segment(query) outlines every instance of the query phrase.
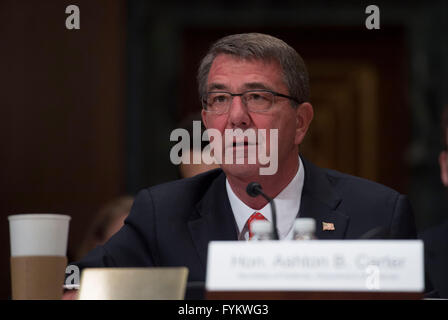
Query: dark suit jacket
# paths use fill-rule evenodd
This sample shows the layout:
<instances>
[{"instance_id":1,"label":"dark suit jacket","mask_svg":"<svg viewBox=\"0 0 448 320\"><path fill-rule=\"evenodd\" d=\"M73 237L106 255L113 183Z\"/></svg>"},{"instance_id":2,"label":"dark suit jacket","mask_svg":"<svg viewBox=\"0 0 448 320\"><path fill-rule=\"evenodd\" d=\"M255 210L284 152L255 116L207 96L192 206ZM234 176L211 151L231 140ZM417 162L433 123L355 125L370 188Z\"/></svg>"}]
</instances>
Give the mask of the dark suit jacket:
<instances>
[{"instance_id":1,"label":"dark suit jacket","mask_svg":"<svg viewBox=\"0 0 448 320\"><path fill-rule=\"evenodd\" d=\"M426 267L429 276L434 289L439 294L435 297L448 298L448 219L445 223L438 225L427 230L421 235L425 245L425 253L427 262Z\"/></svg>"},{"instance_id":2,"label":"dark suit jacket","mask_svg":"<svg viewBox=\"0 0 448 320\"><path fill-rule=\"evenodd\" d=\"M89 267L132 267L155 266L185 266L189 268L189 281L205 281L207 248L210 240L237 240L237 228L225 187L225 175L220 168L197 176L160 185L143 190L137 196L130 214L126 220L124 227L103 246L96 248L77 264L80 268ZM303 217L312 217L316 219L317 227L316 236L321 239L356 239L375 227L382 227L380 237L405 239L417 237L414 219L407 197L402 195L391 189L373 182L344 174L331 170L321 169L302 158L305 170L305 178L299 215ZM334 223L335 231L322 231L322 222ZM282 212L278 212L279 220Z\"/></svg>"}]
</instances>

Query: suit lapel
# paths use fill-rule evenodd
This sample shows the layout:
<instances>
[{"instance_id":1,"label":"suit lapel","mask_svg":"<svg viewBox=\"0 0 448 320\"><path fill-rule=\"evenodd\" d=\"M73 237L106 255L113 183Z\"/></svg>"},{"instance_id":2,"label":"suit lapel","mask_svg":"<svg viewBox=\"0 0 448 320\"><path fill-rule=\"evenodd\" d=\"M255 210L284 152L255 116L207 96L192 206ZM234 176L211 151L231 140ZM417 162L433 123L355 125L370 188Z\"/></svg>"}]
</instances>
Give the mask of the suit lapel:
<instances>
[{"instance_id":1,"label":"suit lapel","mask_svg":"<svg viewBox=\"0 0 448 320\"><path fill-rule=\"evenodd\" d=\"M208 245L210 241L237 240L237 227L231 207L228 198L225 186L225 174L221 173L213 182L201 201L198 204L196 208L196 215L188 223L188 225L192 239L200 258L201 262L205 269L206 264Z\"/></svg>"},{"instance_id":2,"label":"suit lapel","mask_svg":"<svg viewBox=\"0 0 448 320\"><path fill-rule=\"evenodd\" d=\"M299 212L299 217L313 217L316 221L316 235L318 239L344 239L349 220L348 216L340 209L341 198L335 193L328 177L323 170L315 166L302 157L302 161L304 165L305 173L305 179L302 193L301 204ZM327 230L333 226L335 230ZM324 230L324 223L326 223L326 230Z\"/></svg>"}]
</instances>

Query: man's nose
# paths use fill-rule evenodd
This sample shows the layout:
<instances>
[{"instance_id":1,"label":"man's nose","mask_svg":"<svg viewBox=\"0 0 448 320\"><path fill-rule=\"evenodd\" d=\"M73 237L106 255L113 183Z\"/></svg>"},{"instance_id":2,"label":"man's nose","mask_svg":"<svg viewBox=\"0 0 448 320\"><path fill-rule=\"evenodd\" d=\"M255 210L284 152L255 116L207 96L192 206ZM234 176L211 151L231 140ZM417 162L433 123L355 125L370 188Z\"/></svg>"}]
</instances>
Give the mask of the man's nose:
<instances>
[{"instance_id":1,"label":"man's nose","mask_svg":"<svg viewBox=\"0 0 448 320\"><path fill-rule=\"evenodd\" d=\"M251 120L247 108L243 103L242 98L241 96L234 96L230 107L228 120L231 127L234 128L239 128L244 129L249 127L250 125Z\"/></svg>"}]
</instances>

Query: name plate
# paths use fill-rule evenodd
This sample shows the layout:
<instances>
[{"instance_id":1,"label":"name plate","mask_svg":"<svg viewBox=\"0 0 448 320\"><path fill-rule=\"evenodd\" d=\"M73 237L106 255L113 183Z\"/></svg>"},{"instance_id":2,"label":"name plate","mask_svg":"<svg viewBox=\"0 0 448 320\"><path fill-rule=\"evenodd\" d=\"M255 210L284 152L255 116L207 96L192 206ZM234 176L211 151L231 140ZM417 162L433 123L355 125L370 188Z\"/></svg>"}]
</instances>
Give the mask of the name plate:
<instances>
[{"instance_id":1,"label":"name plate","mask_svg":"<svg viewBox=\"0 0 448 320\"><path fill-rule=\"evenodd\" d=\"M424 292L424 263L423 242L419 240L317 240L315 241L222 241L209 242L206 282L206 291L334 291L357 292L371 291L386 292Z\"/></svg>"}]
</instances>

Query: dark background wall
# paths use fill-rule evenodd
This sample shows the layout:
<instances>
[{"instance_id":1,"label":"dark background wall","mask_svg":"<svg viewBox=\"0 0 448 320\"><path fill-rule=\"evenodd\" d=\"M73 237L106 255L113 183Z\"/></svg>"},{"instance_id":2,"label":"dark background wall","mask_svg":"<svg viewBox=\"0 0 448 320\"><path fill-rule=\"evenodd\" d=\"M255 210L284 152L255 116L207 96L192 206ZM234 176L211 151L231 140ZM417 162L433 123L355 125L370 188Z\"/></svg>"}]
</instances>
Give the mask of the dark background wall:
<instances>
[{"instance_id":1,"label":"dark background wall","mask_svg":"<svg viewBox=\"0 0 448 320\"><path fill-rule=\"evenodd\" d=\"M123 193L134 193L144 187L178 178L177 168L169 162L170 133L186 115L199 109L194 73L201 57L212 41L228 33L258 31L266 32L283 38L298 50L309 65L311 76L312 100L316 108L316 120L304 151L313 161L371 178L410 195L420 231L447 218L446 194L439 180L437 158L440 149L439 115L443 105L448 103L448 3L444 1L376 1L381 11L381 30L368 31L364 26L366 2L352 1L229 1L193 1L185 4L155 3L151 1L52 1L0 0L0 185L0 298L9 298L9 236L7 218L9 214L29 212L58 212L72 215L68 253L75 251L85 234L86 228L101 204ZM70 4L78 5L81 12L81 30L65 29L65 7ZM330 129L332 123L352 129L342 136L353 145L345 151ZM361 123L364 108L375 116L363 125L352 125ZM354 158L340 158L351 151ZM353 166L342 167L352 160Z\"/></svg>"}]
</instances>

